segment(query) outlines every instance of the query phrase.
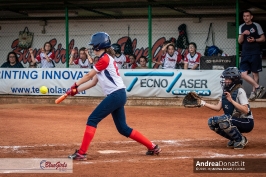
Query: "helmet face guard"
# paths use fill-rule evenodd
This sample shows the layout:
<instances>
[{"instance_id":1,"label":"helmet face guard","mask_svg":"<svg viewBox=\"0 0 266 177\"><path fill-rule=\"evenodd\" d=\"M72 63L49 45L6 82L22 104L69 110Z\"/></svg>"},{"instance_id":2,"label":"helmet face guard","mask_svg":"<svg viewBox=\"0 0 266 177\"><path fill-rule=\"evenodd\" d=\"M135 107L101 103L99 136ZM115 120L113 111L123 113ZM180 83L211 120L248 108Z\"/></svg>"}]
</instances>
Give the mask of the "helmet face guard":
<instances>
[{"instance_id":1,"label":"helmet face guard","mask_svg":"<svg viewBox=\"0 0 266 177\"><path fill-rule=\"evenodd\" d=\"M232 90L236 85L234 81L232 80L234 79L228 78L223 78L221 82L220 80L220 83L223 89L223 92L231 92ZM226 79L230 79L232 81L230 84L224 80Z\"/></svg>"},{"instance_id":2,"label":"helmet face guard","mask_svg":"<svg viewBox=\"0 0 266 177\"><path fill-rule=\"evenodd\" d=\"M103 32L99 32L94 34L91 36L91 42L87 45L91 45L92 46L92 50L94 50L98 51L102 49L110 48L111 46L110 36L107 33Z\"/></svg>"},{"instance_id":3,"label":"helmet face guard","mask_svg":"<svg viewBox=\"0 0 266 177\"><path fill-rule=\"evenodd\" d=\"M230 67L226 69L225 69L222 74L221 76L222 80L221 82L220 80L220 83L222 87L224 92L231 92L236 85L241 84L242 84L241 75L241 74L237 68L235 67ZM231 81L231 83L225 82L225 79L230 79Z\"/></svg>"}]
</instances>

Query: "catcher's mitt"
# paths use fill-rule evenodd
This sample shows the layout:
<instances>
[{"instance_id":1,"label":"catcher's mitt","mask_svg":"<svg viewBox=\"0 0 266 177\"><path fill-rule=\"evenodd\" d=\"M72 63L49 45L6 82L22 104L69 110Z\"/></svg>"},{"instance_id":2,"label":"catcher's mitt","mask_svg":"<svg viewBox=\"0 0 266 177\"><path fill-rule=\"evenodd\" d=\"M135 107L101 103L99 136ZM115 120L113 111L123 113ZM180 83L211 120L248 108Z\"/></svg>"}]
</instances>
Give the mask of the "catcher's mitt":
<instances>
[{"instance_id":1,"label":"catcher's mitt","mask_svg":"<svg viewBox=\"0 0 266 177\"><path fill-rule=\"evenodd\" d=\"M192 108L196 107L200 107L202 106L201 103L201 98L196 94L198 93L193 92L189 92L184 98L182 103L184 106L185 107Z\"/></svg>"}]
</instances>

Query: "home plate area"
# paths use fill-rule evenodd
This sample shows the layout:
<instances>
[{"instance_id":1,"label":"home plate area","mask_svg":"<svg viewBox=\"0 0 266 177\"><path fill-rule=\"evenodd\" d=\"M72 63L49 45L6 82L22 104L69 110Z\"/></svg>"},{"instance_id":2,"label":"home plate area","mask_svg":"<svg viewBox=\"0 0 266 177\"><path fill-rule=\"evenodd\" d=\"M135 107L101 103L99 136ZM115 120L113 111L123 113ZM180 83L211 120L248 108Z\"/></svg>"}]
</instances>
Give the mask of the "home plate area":
<instances>
[{"instance_id":1,"label":"home plate area","mask_svg":"<svg viewBox=\"0 0 266 177\"><path fill-rule=\"evenodd\" d=\"M266 158L266 139L265 118L266 112L265 108L256 108L252 110L255 121L254 129L249 133L244 134L248 139L249 142L244 149L240 150L231 149L226 147L228 141L209 129L207 122L208 118L215 115L221 115L223 111L217 112L211 111L205 108L199 108L191 109L178 107L126 106L125 108L128 125L140 132L154 143L159 145L162 151L159 155L149 156L145 155L147 148L131 139L120 135L116 129L112 117L108 116L98 124L96 133L87 152L87 161L73 161L73 173L65 174L38 174L38 177L47 176L92 176L96 177L117 176L125 177L130 176L164 176L210 176L214 175L219 176L224 176L224 174L201 174L193 172L193 159L196 158ZM50 104L45 105L15 104L2 104L0 107L0 158L66 158L80 148L88 116L93 111L96 106L80 105L63 105L57 106ZM226 174L226 176L262 176L265 174L237 174ZM20 176L35 177L35 173L25 174L19 174L13 173L8 176L22 177Z\"/></svg>"}]
</instances>

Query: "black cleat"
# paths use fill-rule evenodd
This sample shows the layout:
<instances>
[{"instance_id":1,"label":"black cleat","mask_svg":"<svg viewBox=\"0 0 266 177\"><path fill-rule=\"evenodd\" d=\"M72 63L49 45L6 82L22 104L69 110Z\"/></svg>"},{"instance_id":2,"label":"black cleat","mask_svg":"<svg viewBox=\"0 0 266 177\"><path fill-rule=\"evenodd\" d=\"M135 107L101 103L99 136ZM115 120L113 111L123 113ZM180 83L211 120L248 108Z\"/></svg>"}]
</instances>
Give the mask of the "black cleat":
<instances>
[{"instance_id":1,"label":"black cleat","mask_svg":"<svg viewBox=\"0 0 266 177\"><path fill-rule=\"evenodd\" d=\"M77 149L74 154L68 156L68 158L75 160L82 161L87 160L87 154L80 154Z\"/></svg>"},{"instance_id":2,"label":"black cleat","mask_svg":"<svg viewBox=\"0 0 266 177\"><path fill-rule=\"evenodd\" d=\"M149 150L148 151L147 150L146 155L160 155L158 154L162 151L158 145L157 145L153 148L155 149Z\"/></svg>"}]
</instances>

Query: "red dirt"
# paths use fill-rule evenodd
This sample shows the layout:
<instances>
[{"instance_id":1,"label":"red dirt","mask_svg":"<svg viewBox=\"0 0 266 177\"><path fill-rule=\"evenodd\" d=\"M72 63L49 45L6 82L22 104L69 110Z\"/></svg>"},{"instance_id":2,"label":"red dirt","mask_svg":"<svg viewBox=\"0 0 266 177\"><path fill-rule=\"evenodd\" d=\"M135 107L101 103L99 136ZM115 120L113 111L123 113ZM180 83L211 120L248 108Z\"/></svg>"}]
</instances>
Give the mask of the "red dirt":
<instances>
[{"instance_id":1,"label":"red dirt","mask_svg":"<svg viewBox=\"0 0 266 177\"><path fill-rule=\"evenodd\" d=\"M252 109L255 120L255 127L251 133L245 134L250 142L244 150L233 150L226 147L227 141L210 130L207 124L207 119L214 115L220 115L223 113L212 111L206 108L194 108L194 109L171 107L126 107L127 122L129 126L139 131L161 147L163 151L159 156L145 156L146 148L128 138L121 136L116 130L111 115L104 119L99 125L88 152L88 160L84 162L80 162L74 161L73 174L0 174L0 176L65 176L148 176L238 176L266 176L266 174L257 174L251 173L243 174L219 174L207 173L203 174L193 173L193 158L207 157L215 157L262 158L266 158L265 148L266 146L266 131L265 127L266 123L266 109L262 108ZM0 158L63 158L74 152L80 145L88 116L95 106L46 105L0 104ZM97 151L101 150L117 150L126 152L111 154L102 154ZM9 148L1 148L4 146L32 146L30 147L21 147L17 149Z\"/></svg>"}]
</instances>

